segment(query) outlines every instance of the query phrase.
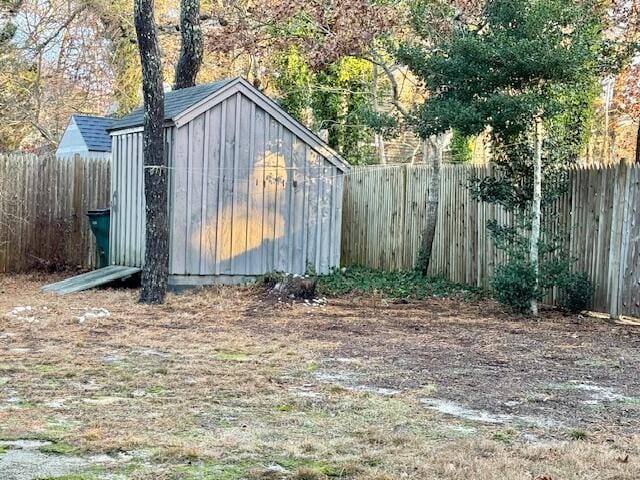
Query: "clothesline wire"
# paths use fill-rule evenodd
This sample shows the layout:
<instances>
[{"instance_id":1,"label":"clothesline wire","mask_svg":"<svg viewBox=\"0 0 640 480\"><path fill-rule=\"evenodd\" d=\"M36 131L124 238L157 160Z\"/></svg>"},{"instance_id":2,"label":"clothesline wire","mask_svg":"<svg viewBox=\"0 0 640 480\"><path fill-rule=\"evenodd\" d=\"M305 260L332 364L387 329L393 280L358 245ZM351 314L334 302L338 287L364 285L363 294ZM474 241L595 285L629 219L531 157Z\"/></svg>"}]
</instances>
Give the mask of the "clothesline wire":
<instances>
[{"instance_id":1,"label":"clothesline wire","mask_svg":"<svg viewBox=\"0 0 640 480\"><path fill-rule=\"evenodd\" d=\"M193 181L193 174L201 174L196 177L200 180L205 177L209 180L217 180L223 183L241 183L246 184L253 179L255 184L259 185L260 180L269 182L271 184L278 183L280 184L293 183L297 186L308 185L323 180L330 180L352 176L364 171L368 172L375 171L386 171L396 169L398 165L385 165L385 166L362 168L358 168L336 174L332 174L308 175L311 169L297 168L271 167L263 167L256 169L250 169L237 170L238 173L242 171L249 171L251 175L244 175L240 178L229 175L216 175L218 169L215 168L207 171L205 176L205 169L196 169L189 167L144 166L144 169L158 170L162 169L166 170L187 172L191 174L190 181ZM299 177L290 177L290 171L303 173ZM315 170L320 170L326 167L316 167ZM427 167L428 165L420 164Z\"/></svg>"},{"instance_id":2,"label":"clothesline wire","mask_svg":"<svg viewBox=\"0 0 640 480\"><path fill-rule=\"evenodd\" d=\"M286 181L295 181L301 183L310 180L315 180L330 179L352 175L357 173L361 170L357 169L336 174L312 174L316 172L331 168L332 167L314 167L308 168L286 167L264 167L236 169L220 169L216 168L210 169L187 167L151 166L144 166L143 169L154 170L167 170L175 172L186 172L192 174L197 174L201 177L205 176L209 179L222 179L223 181L246 182L250 177L265 178L272 178L279 179L286 175ZM229 175L217 175L220 170L244 174L249 172L249 175L243 175L240 179ZM390 170L395 167L390 165L379 168L375 167L366 169L368 172ZM289 178L290 172L302 174L297 178Z\"/></svg>"}]
</instances>

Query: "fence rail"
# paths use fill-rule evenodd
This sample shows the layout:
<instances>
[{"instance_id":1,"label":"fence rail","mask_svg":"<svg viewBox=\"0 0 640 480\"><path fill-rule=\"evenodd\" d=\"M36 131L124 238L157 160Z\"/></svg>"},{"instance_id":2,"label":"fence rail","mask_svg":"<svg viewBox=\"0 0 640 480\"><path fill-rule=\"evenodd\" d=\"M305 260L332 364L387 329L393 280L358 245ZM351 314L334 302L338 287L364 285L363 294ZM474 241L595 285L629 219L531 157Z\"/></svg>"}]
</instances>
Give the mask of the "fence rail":
<instances>
[{"instance_id":1,"label":"fence rail","mask_svg":"<svg viewBox=\"0 0 640 480\"><path fill-rule=\"evenodd\" d=\"M576 268L587 272L595 285L594 309L616 315L620 314L640 316L640 168L622 165L605 167L590 166L572 171L568 191L549 211L556 217L555 232L568 235L570 255L577 259ZM421 233L425 220L430 168L424 165L399 165L386 168L359 167L346 178L343 210L342 261L344 265L361 265L388 270L411 269L415 265ZM496 248L486 228L487 221L495 219L504 224L512 221L505 209L473 200L467 187L470 177L492 175L491 166L466 166L444 165L441 171L439 214L430 269L432 274L440 274L453 281L486 287L496 266L505 261L505 254Z\"/></svg>"},{"instance_id":2,"label":"fence rail","mask_svg":"<svg viewBox=\"0 0 640 480\"><path fill-rule=\"evenodd\" d=\"M52 156L40 157L33 155L0 155L0 272L21 272L33 267L66 266L92 268L96 265L95 245L85 213L89 209L108 205L110 182L110 161L103 159L87 159L78 157L61 160Z\"/></svg>"}]
</instances>

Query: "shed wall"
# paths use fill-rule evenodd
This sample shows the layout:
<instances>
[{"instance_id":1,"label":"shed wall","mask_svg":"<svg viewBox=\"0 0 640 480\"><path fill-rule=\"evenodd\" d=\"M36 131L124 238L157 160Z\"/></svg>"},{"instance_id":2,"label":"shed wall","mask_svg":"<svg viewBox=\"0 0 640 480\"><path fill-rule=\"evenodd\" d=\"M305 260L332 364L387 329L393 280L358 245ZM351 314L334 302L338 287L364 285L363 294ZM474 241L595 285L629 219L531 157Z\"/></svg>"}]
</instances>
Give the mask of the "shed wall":
<instances>
[{"instance_id":1,"label":"shed wall","mask_svg":"<svg viewBox=\"0 0 640 480\"><path fill-rule=\"evenodd\" d=\"M72 118L61 139L56 150L56 157L60 159L71 159L75 155L79 155L96 159L101 158L109 159L111 156L111 152L90 150L76 122L75 118Z\"/></svg>"},{"instance_id":2,"label":"shed wall","mask_svg":"<svg viewBox=\"0 0 640 480\"><path fill-rule=\"evenodd\" d=\"M58 145L56 152L56 156L60 158L63 157L71 157L77 153L83 153L87 154L89 151L87 146L74 119L72 118L63 135Z\"/></svg>"},{"instance_id":3,"label":"shed wall","mask_svg":"<svg viewBox=\"0 0 640 480\"><path fill-rule=\"evenodd\" d=\"M114 135L112 139L111 196L110 260L110 264L141 267L144 260L145 238L145 211L142 130ZM165 128L165 153L168 157L168 162L171 166L173 128Z\"/></svg>"},{"instance_id":4,"label":"shed wall","mask_svg":"<svg viewBox=\"0 0 640 480\"><path fill-rule=\"evenodd\" d=\"M339 264L343 176L336 167L244 95L236 93L175 131L175 157L171 174L171 247L170 274L175 275L257 275L272 271L280 271L303 274L310 265L318 272L326 273Z\"/></svg>"}]
</instances>

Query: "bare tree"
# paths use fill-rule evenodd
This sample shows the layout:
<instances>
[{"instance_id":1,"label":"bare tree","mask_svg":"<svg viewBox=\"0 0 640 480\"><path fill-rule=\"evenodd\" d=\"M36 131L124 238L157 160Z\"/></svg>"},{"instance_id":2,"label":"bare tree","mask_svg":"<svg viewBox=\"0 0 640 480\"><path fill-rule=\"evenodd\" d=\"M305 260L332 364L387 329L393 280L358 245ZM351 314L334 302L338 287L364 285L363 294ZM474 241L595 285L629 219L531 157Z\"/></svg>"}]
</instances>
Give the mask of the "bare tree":
<instances>
[{"instance_id":1,"label":"bare tree","mask_svg":"<svg viewBox=\"0 0 640 480\"><path fill-rule=\"evenodd\" d=\"M3 114L3 123L0 127L0 149L7 151L21 150L36 152L45 152L54 149L71 113L103 113L110 103L113 84L110 77L108 62L104 61L109 49L101 35L102 24L84 0L0 0L0 110Z\"/></svg>"},{"instance_id":2,"label":"bare tree","mask_svg":"<svg viewBox=\"0 0 640 480\"><path fill-rule=\"evenodd\" d=\"M167 173L163 142L164 104L163 81L161 57L154 18L154 0L134 0L134 16L142 69L144 113L143 151L145 172L144 181L146 208L146 238L145 265L143 270L140 300L143 303L155 304L164 302L168 280L168 255L169 237L167 203Z\"/></svg>"},{"instance_id":3,"label":"bare tree","mask_svg":"<svg viewBox=\"0 0 640 480\"><path fill-rule=\"evenodd\" d=\"M200 8L200 0L181 0L180 28L181 38L181 44L180 55L176 69L173 89L178 89L190 87L195 85L198 73L202 64L203 56L203 38L201 25Z\"/></svg>"}]
</instances>

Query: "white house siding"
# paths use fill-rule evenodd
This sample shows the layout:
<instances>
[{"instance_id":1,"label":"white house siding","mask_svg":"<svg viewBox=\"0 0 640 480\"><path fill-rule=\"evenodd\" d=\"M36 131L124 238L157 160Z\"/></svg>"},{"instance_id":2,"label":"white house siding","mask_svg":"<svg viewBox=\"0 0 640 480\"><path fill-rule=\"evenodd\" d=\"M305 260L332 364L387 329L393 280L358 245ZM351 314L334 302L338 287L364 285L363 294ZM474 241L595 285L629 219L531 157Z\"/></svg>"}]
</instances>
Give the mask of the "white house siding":
<instances>
[{"instance_id":1,"label":"white house siding","mask_svg":"<svg viewBox=\"0 0 640 480\"><path fill-rule=\"evenodd\" d=\"M85 158L98 159L109 159L111 156L111 152L107 152L90 150L74 118L71 118L70 122L66 129L61 139L56 150L56 158L61 159L73 159L75 155L79 155Z\"/></svg>"}]
</instances>

